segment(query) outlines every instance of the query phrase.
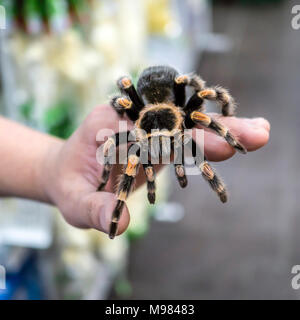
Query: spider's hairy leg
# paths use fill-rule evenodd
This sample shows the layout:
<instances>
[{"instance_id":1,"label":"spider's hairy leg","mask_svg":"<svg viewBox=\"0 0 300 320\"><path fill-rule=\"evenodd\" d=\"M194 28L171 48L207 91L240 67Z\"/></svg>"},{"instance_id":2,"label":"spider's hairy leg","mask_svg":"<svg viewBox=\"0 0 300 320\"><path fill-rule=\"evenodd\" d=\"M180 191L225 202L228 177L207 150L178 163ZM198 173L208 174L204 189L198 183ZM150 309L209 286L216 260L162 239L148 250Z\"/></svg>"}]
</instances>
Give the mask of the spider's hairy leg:
<instances>
[{"instance_id":1,"label":"spider's hairy leg","mask_svg":"<svg viewBox=\"0 0 300 320\"><path fill-rule=\"evenodd\" d=\"M175 173L179 183L182 188L186 187L188 182L187 179L185 172L184 161L184 154L183 150L184 146L181 135L180 137L176 137L174 140L174 161Z\"/></svg>"},{"instance_id":2,"label":"spider's hairy leg","mask_svg":"<svg viewBox=\"0 0 300 320\"><path fill-rule=\"evenodd\" d=\"M142 99L137 92L133 84L131 79L127 76L122 76L117 82L117 84L121 92L129 97L133 103L132 107L131 108L131 112L135 112L136 120L138 117L139 112L144 108L144 103Z\"/></svg>"},{"instance_id":3,"label":"spider's hairy leg","mask_svg":"<svg viewBox=\"0 0 300 320\"><path fill-rule=\"evenodd\" d=\"M133 183L138 172L139 164L140 164L139 153L140 148L138 144L134 144L129 148L128 155L128 161L126 166L124 166L124 172L121 177L118 187L117 194L117 203L115 208L113 212L109 232L109 236L112 240L117 233L118 225L124 205L125 201L129 194L132 189ZM138 148L138 150L135 149Z\"/></svg>"},{"instance_id":4,"label":"spider's hairy leg","mask_svg":"<svg viewBox=\"0 0 300 320\"><path fill-rule=\"evenodd\" d=\"M156 176L153 164L151 162L151 158L149 160L149 156L151 157L151 154L149 148L149 140L147 137L144 141L142 138L139 142L141 146L140 159L140 161L143 165L143 167L147 182L147 196L150 204L154 204L155 202L156 195L155 194L156 187L155 180L155 176Z\"/></svg>"},{"instance_id":5,"label":"spider's hairy leg","mask_svg":"<svg viewBox=\"0 0 300 320\"><path fill-rule=\"evenodd\" d=\"M184 164L174 164L175 168L175 173L179 183L182 188L184 188L186 187L188 182L187 179L185 172L185 169Z\"/></svg>"},{"instance_id":6,"label":"spider's hairy leg","mask_svg":"<svg viewBox=\"0 0 300 320\"><path fill-rule=\"evenodd\" d=\"M184 108L186 95L185 88L186 86L190 86L194 88L196 92L200 91L205 88L205 83L198 75L194 74L190 74L186 75L178 75L174 80L175 103L175 104L180 107Z\"/></svg>"},{"instance_id":7,"label":"spider's hairy leg","mask_svg":"<svg viewBox=\"0 0 300 320\"><path fill-rule=\"evenodd\" d=\"M196 110L200 111L204 110L203 102L204 102L202 98L197 94L199 93L194 93L189 99L183 109L184 111L187 115ZM190 124L187 116L186 119L185 119L187 123L186 124L188 128L192 128L193 127L193 123L191 121Z\"/></svg>"},{"instance_id":8,"label":"spider's hairy leg","mask_svg":"<svg viewBox=\"0 0 300 320\"><path fill-rule=\"evenodd\" d=\"M201 172L203 177L207 180L211 187L218 195L220 199L223 203L227 202L227 194L225 186L223 182L207 161L202 161L204 162L200 163L199 168Z\"/></svg>"},{"instance_id":9,"label":"spider's hairy leg","mask_svg":"<svg viewBox=\"0 0 300 320\"><path fill-rule=\"evenodd\" d=\"M116 96L112 98L110 102L111 105L115 110L118 114L122 116L126 111L126 110L131 108L133 103L132 102L127 96Z\"/></svg>"},{"instance_id":10,"label":"spider's hairy leg","mask_svg":"<svg viewBox=\"0 0 300 320\"><path fill-rule=\"evenodd\" d=\"M147 188L148 194L147 194L150 205L155 203L155 197L156 199L155 192L156 188L155 181L155 173L153 165L150 163L146 164L143 164L144 171L146 176L147 184Z\"/></svg>"},{"instance_id":11,"label":"spider's hairy leg","mask_svg":"<svg viewBox=\"0 0 300 320\"><path fill-rule=\"evenodd\" d=\"M108 181L111 170L113 165L111 162L113 152L115 152L117 147L121 144L127 143L128 142L128 138L130 134L130 130L126 132L119 132L115 134L108 138L104 144L103 150L104 160L104 166L101 179L101 183L100 183L98 188L97 191L102 191L105 187Z\"/></svg>"},{"instance_id":12,"label":"spider's hairy leg","mask_svg":"<svg viewBox=\"0 0 300 320\"><path fill-rule=\"evenodd\" d=\"M186 84L183 80L182 82L179 77L175 78L174 83L175 105L180 107L183 108L185 104L186 96L186 92L185 90ZM177 80L178 78L179 80Z\"/></svg>"},{"instance_id":13,"label":"spider's hairy leg","mask_svg":"<svg viewBox=\"0 0 300 320\"><path fill-rule=\"evenodd\" d=\"M236 105L234 99L229 93L226 89L220 86L216 86L218 87L210 88L205 88L198 93L201 98L204 99L208 100L215 101L221 106L222 110L222 114L225 116L233 116L235 113Z\"/></svg>"},{"instance_id":14,"label":"spider's hairy leg","mask_svg":"<svg viewBox=\"0 0 300 320\"><path fill-rule=\"evenodd\" d=\"M126 113L129 119L133 121L136 121L138 117L139 112L137 110L136 106L131 100L128 96L116 96L114 97L113 97L110 103L117 113L122 116Z\"/></svg>"},{"instance_id":15,"label":"spider's hairy leg","mask_svg":"<svg viewBox=\"0 0 300 320\"><path fill-rule=\"evenodd\" d=\"M209 183L211 187L218 195L220 199L223 203L227 202L227 193L226 188L223 182L220 177L219 177L215 171L206 160L200 148L196 143L194 139L191 139L191 145L193 157L194 157L196 166L199 168L205 180Z\"/></svg>"},{"instance_id":16,"label":"spider's hairy leg","mask_svg":"<svg viewBox=\"0 0 300 320\"><path fill-rule=\"evenodd\" d=\"M189 86L193 88L197 92L203 90L205 87L205 81L199 76L195 74L188 74L184 75L180 75L175 78L175 83L180 85L181 84Z\"/></svg>"},{"instance_id":17,"label":"spider's hairy leg","mask_svg":"<svg viewBox=\"0 0 300 320\"><path fill-rule=\"evenodd\" d=\"M193 111L189 116L190 118L193 122L201 125L212 130L225 139L229 145L230 145L234 148L241 153L246 154L247 152L246 148L234 137L227 127L226 127L209 116L201 112L197 111Z\"/></svg>"}]
</instances>

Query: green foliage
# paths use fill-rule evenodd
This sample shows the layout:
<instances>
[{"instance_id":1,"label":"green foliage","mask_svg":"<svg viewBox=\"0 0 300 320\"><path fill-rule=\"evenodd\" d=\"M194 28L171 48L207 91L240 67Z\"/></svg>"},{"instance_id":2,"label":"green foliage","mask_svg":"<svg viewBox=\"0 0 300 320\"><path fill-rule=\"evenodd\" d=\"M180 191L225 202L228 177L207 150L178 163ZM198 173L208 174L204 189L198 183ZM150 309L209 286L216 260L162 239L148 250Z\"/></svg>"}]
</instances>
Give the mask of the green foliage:
<instances>
[{"instance_id":1,"label":"green foliage","mask_svg":"<svg viewBox=\"0 0 300 320\"><path fill-rule=\"evenodd\" d=\"M21 105L20 107L20 111L21 115L24 119L27 122L31 122L31 116L34 108L34 104L32 100L28 100L28 101Z\"/></svg>"},{"instance_id":2,"label":"green foliage","mask_svg":"<svg viewBox=\"0 0 300 320\"><path fill-rule=\"evenodd\" d=\"M47 110L44 116L44 124L48 133L65 139L69 137L73 132L75 128L74 122L71 110L72 110L72 105L67 102L62 102Z\"/></svg>"},{"instance_id":3,"label":"green foliage","mask_svg":"<svg viewBox=\"0 0 300 320\"><path fill-rule=\"evenodd\" d=\"M87 7L87 1L85 0L67 0L69 7L71 7L75 9L77 11L84 11Z\"/></svg>"},{"instance_id":4,"label":"green foliage","mask_svg":"<svg viewBox=\"0 0 300 320\"><path fill-rule=\"evenodd\" d=\"M117 295L119 297L123 298L127 298L131 296L132 294L132 287L130 283L127 278L123 275L120 275L116 280L115 286L114 288Z\"/></svg>"},{"instance_id":5,"label":"green foliage","mask_svg":"<svg viewBox=\"0 0 300 320\"><path fill-rule=\"evenodd\" d=\"M11 17L13 14L13 4L11 0L0 0L0 5L4 6L6 13L7 17Z\"/></svg>"},{"instance_id":6,"label":"green foliage","mask_svg":"<svg viewBox=\"0 0 300 320\"><path fill-rule=\"evenodd\" d=\"M24 15L27 17L35 16L39 14L40 9L40 5L39 0L26 0L24 4Z\"/></svg>"}]
</instances>

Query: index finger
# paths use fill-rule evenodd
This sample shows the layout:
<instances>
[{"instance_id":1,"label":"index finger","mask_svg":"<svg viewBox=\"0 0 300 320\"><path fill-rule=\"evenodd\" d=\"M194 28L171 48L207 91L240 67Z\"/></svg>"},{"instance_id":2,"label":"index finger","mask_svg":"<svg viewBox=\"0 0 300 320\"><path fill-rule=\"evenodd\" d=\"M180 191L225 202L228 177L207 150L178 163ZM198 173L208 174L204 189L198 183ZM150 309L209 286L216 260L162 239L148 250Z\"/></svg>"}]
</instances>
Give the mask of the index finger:
<instances>
[{"instance_id":1,"label":"index finger","mask_svg":"<svg viewBox=\"0 0 300 320\"><path fill-rule=\"evenodd\" d=\"M266 119L262 118L255 118L251 119L247 118L225 117L218 115L213 114L212 117L226 126L241 143L245 146L248 151L254 151L266 145L269 139L270 125ZM222 161L227 159L231 157L235 154L235 151L224 139L213 132L205 129L204 136L204 146L205 154L208 160L215 161ZM203 129L200 125L196 127Z\"/></svg>"}]
</instances>

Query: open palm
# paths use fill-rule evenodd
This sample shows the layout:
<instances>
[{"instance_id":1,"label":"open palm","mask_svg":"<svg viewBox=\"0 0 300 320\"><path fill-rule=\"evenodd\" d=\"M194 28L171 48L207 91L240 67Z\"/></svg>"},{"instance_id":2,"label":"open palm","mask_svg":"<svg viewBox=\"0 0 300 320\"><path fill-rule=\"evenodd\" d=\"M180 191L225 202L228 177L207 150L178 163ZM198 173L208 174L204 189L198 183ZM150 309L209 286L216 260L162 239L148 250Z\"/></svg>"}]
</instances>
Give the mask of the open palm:
<instances>
[{"instance_id":1,"label":"open palm","mask_svg":"<svg viewBox=\"0 0 300 320\"><path fill-rule=\"evenodd\" d=\"M119 117L110 106L102 105L94 109L72 136L49 155L48 164L49 166L46 189L53 203L58 206L67 222L74 226L84 228L93 228L107 233L111 219L111 215L117 201L113 192L117 177L121 172L121 166L115 166L113 170L105 192L96 192L99 182L102 166L97 163L96 152L99 145L96 140L96 136L100 129L110 129L117 133ZM265 145L269 138L270 125L265 119L261 118L250 119L212 115L228 127L234 134L238 135L240 141L249 151L253 151ZM209 131L205 131L205 154L208 160L215 161L225 160L234 155L235 151L224 139ZM125 231L129 223L129 212L125 205L119 224L119 234ZM141 169L138 175L136 187L145 182L144 175ZM128 120L128 129L133 128L133 124Z\"/></svg>"}]
</instances>

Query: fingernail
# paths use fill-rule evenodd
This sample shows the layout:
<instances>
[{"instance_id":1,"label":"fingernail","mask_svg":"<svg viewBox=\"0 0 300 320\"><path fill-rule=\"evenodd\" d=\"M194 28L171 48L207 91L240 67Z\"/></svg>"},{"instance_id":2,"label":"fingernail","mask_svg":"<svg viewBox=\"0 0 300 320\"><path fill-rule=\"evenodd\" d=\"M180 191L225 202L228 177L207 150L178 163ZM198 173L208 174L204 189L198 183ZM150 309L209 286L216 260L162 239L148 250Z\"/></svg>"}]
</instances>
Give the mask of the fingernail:
<instances>
[{"instance_id":1,"label":"fingernail","mask_svg":"<svg viewBox=\"0 0 300 320\"><path fill-rule=\"evenodd\" d=\"M270 125L269 121L261 117L262 118L258 118L258 123L262 126L268 131L270 131Z\"/></svg>"},{"instance_id":2,"label":"fingernail","mask_svg":"<svg viewBox=\"0 0 300 320\"><path fill-rule=\"evenodd\" d=\"M103 195L103 204L100 208L99 214L100 218L100 223L103 230L104 231L107 233L108 231L112 213L112 203L115 201L112 201L112 197L109 195Z\"/></svg>"},{"instance_id":3,"label":"fingernail","mask_svg":"<svg viewBox=\"0 0 300 320\"><path fill-rule=\"evenodd\" d=\"M256 117L258 118L247 119L247 122L249 125L258 129L261 129L262 126L265 130L270 131L270 122L265 119L261 117Z\"/></svg>"}]
</instances>

